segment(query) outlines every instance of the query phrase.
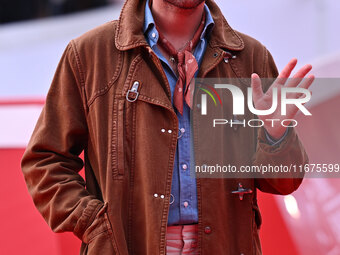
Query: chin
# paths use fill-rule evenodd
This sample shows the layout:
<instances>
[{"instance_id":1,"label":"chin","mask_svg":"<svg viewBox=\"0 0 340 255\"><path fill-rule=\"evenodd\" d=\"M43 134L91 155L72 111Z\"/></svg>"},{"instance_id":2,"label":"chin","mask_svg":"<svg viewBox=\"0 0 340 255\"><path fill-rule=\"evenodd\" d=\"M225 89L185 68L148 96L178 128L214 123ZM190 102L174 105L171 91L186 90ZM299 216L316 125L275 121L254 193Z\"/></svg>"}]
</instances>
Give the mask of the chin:
<instances>
[{"instance_id":1,"label":"chin","mask_svg":"<svg viewBox=\"0 0 340 255\"><path fill-rule=\"evenodd\" d=\"M179 8L188 9L196 8L199 5L206 0L162 0L164 1Z\"/></svg>"}]
</instances>

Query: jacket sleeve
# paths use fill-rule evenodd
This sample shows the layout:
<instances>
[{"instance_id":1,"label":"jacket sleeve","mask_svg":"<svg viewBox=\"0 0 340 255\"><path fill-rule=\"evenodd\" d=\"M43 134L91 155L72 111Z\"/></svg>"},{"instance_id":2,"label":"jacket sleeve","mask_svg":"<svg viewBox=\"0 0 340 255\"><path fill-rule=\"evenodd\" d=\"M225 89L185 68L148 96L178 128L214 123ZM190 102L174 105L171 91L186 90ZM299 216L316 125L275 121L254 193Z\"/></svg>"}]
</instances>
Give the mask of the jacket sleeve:
<instances>
[{"instance_id":1,"label":"jacket sleeve","mask_svg":"<svg viewBox=\"0 0 340 255\"><path fill-rule=\"evenodd\" d=\"M77 173L83 168L83 161L78 157L87 144L87 127L84 106L86 101L82 99L83 81L71 41L65 50L59 63L46 99L46 102L22 159L21 166L27 186L35 205L53 231L58 232L71 231L82 240L85 230L91 225L104 203L88 193L85 187L85 180Z\"/></svg>"},{"instance_id":2,"label":"jacket sleeve","mask_svg":"<svg viewBox=\"0 0 340 255\"><path fill-rule=\"evenodd\" d=\"M257 148L253 160L253 164L256 165L286 166L290 169L290 173L281 173L281 172L270 174L270 178L268 178L264 175L259 176L255 181L256 187L262 191L265 192L284 195L289 194L296 190L300 185L303 179L304 172L299 172L300 168L296 168L296 171L293 171L294 167L308 163L308 157L304 148L298 137L298 136L294 128L290 127L283 141L276 145L270 145L266 136L264 128L259 128L257 135ZM270 52L266 49L263 73L262 78L276 78L278 75L278 71ZM271 84L269 81L268 84L264 84L264 90L267 90Z\"/></svg>"}]
</instances>

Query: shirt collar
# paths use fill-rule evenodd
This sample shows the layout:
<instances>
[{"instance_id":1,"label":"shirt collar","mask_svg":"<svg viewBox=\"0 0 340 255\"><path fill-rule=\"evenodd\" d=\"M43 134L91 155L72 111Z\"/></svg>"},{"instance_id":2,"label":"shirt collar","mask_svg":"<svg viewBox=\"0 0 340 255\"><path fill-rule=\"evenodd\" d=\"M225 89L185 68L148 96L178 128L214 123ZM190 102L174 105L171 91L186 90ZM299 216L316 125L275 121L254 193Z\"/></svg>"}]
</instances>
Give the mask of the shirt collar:
<instances>
[{"instance_id":1,"label":"shirt collar","mask_svg":"<svg viewBox=\"0 0 340 255\"><path fill-rule=\"evenodd\" d=\"M159 35L155 26L154 18L153 18L151 10L149 6L149 0L146 1L145 10L145 16L143 30L145 36L147 41L151 48L157 43ZM204 10L206 13L206 20L204 28L200 37L200 39L207 38L210 34L214 25L214 22L209 9L207 5L205 3L204 5Z\"/></svg>"}]
</instances>

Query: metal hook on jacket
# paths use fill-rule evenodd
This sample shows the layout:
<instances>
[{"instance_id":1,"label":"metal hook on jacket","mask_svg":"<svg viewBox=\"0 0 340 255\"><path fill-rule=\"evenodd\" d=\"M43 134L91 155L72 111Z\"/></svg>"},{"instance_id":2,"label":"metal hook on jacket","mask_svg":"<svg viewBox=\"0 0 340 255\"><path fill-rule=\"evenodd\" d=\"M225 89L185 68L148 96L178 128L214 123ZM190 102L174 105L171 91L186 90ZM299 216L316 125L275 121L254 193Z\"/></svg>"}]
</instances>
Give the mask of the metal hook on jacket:
<instances>
[{"instance_id":1,"label":"metal hook on jacket","mask_svg":"<svg viewBox=\"0 0 340 255\"><path fill-rule=\"evenodd\" d=\"M131 102L135 102L137 99L139 95L138 88L140 84L138 81L135 81L133 84L132 88L127 92L126 97L127 101ZM129 98L131 97L132 99ZM130 95L131 94L133 95Z\"/></svg>"},{"instance_id":2,"label":"metal hook on jacket","mask_svg":"<svg viewBox=\"0 0 340 255\"><path fill-rule=\"evenodd\" d=\"M232 53L228 51L224 51L223 53L224 57L223 55L224 61L226 63L228 63L230 58L235 59L236 57L236 55L232 55Z\"/></svg>"}]
</instances>

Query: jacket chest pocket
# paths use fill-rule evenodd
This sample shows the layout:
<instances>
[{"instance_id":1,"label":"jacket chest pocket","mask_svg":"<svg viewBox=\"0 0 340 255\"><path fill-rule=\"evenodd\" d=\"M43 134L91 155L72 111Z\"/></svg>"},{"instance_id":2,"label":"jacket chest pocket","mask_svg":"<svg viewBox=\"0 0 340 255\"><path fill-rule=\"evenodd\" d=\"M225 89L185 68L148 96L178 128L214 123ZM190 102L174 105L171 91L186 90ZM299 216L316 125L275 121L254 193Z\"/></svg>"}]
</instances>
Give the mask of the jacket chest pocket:
<instances>
[{"instance_id":1,"label":"jacket chest pocket","mask_svg":"<svg viewBox=\"0 0 340 255\"><path fill-rule=\"evenodd\" d=\"M125 98L116 98L114 102L113 113L112 134L111 149L112 169L112 173L113 179L121 179L125 176L126 172L130 170L133 166L133 162L135 133L135 112L136 104L128 102Z\"/></svg>"}]
</instances>

